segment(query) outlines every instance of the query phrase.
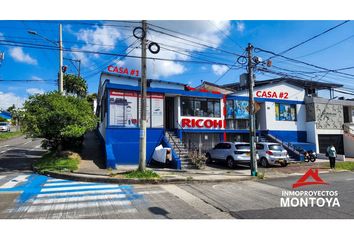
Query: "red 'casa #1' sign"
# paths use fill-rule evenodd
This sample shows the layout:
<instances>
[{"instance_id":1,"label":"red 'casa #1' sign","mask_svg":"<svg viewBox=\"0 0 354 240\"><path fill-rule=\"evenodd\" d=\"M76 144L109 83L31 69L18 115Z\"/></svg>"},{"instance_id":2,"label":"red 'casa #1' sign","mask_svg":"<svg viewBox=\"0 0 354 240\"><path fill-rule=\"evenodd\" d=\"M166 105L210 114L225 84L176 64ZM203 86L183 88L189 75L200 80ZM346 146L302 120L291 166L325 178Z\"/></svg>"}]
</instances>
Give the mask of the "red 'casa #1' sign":
<instances>
[{"instance_id":1,"label":"red 'casa #1' sign","mask_svg":"<svg viewBox=\"0 0 354 240\"><path fill-rule=\"evenodd\" d=\"M138 77L139 75L139 70L133 69L129 69L125 67L121 67L109 65L107 71L108 69L108 72L116 73L121 74L127 75L134 76Z\"/></svg>"}]
</instances>

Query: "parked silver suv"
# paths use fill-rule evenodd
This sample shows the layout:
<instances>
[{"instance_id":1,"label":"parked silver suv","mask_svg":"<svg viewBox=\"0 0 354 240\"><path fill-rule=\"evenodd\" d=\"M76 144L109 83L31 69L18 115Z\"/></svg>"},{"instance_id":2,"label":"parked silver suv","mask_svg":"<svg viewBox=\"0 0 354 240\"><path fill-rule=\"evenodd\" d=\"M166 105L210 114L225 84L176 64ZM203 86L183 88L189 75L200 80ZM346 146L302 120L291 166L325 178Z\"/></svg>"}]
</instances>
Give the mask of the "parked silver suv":
<instances>
[{"instance_id":1,"label":"parked silver suv","mask_svg":"<svg viewBox=\"0 0 354 240\"><path fill-rule=\"evenodd\" d=\"M10 124L6 122L0 122L0 132L10 132Z\"/></svg>"},{"instance_id":2,"label":"parked silver suv","mask_svg":"<svg viewBox=\"0 0 354 240\"><path fill-rule=\"evenodd\" d=\"M239 142L221 142L223 143L218 143L214 148L208 151L206 155L208 159L207 162L212 162L213 160L226 162L229 168L233 168L239 163L249 164L250 162L250 145L249 143Z\"/></svg>"},{"instance_id":3,"label":"parked silver suv","mask_svg":"<svg viewBox=\"0 0 354 240\"><path fill-rule=\"evenodd\" d=\"M261 142L256 144L256 148L259 156L259 164L263 167L267 167L271 165L278 164L279 164L284 167L288 165L289 161L289 157L288 152L284 149L282 145L277 143L263 142Z\"/></svg>"}]
</instances>

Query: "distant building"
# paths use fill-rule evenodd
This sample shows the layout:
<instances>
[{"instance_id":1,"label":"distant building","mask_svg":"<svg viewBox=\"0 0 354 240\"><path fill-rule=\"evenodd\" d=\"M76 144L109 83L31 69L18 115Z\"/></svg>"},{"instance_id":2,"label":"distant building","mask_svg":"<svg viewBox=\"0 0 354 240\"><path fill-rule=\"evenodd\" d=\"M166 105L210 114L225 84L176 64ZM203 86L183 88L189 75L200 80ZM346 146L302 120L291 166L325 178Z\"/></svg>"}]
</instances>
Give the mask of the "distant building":
<instances>
[{"instance_id":1,"label":"distant building","mask_svg":"<svg viewBox=\"0 0 354 240\"><path fill-rule=\"evenodd\" d=\"M9 114L9 112L0 110L0 118L3 118L7 120L7 121L11 121L12 117L10 112Z\"/></svg>"}]
</instances>

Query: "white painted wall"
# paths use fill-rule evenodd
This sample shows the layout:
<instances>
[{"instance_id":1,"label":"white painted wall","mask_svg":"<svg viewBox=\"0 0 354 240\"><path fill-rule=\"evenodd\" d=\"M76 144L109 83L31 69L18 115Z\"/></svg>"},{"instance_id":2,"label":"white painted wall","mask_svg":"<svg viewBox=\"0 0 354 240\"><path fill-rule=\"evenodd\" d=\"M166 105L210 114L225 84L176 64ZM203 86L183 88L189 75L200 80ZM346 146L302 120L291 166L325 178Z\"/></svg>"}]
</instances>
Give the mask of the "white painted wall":
<instances>
[{"instance_id":1,"label":"white painted wall","mask_svg":"<svg viewBox=\"0 0 354 240\"><path fill-rule=\"evenodd\" d=\"M254 90L255 95L258 90L263 91L270 91L275 92L279 95L280 92L287 92L288 94L288 99L283 99L281 100L285 100L304 101L305 95L305 90L296 86L286 83L277 83L279 84L260 86L262 87L255 87ZM232 94L232 96L244 96L248 97L248 90L245 90Z\"/></svg>"},{"instance_id":2,"label":"white painted wall","mask_svg":"<svg viewBox=\"0 0 354 240\"><path fill-rule=\"evenodd\" d=\"M343 137L344 148L344 152L346 157L354 157L354 136L349 134L344 134Z\"/></svg>"},{"instance_id":3,"label":"white painted wall","mask_svg":"<svg viewBox=\"0 0 354 240\"><path fill-rule=\"evenodd\" d=\"M261 130L277 130L300 131L306 131L306 109L304 104L296 104L297 116L297 121L277 121L275 117L275 103L269 101L262 104L263 109L260 110L259 117L260 124ZM286 101L286 100L297 101L304 101L305 95L305 90L296 86L290 84L284 83L278 83L278 84L262 86L254 88L255 94L257 90L264 91L269 91L276 92L278 96L280 92L284 92L288 93L288 99L280 99ZM248 93L246 89L245 91L239 92L232 95L236 96L244 96L248 97ZM269 98L262 98L266 100Z\"/></svg>"},{"instance_id":4,"label":"white painted wall","mask_svg":"<svg viewBox=\"0 0 354 240\"><path fill-rule=\"evenodd\" d=\"M318 135L317 136L316 122L314 121L310 122L306 122L307 139L307 143L308 142L312 143L316 145L316 150L317 154L319 152Z\"/></svg>"},{"instance_id":5,"label":"white painted wall","mask_svg":"<svg viewBox=\"0 0 354 240\"><path fill-rule=\"evenodd\" d=\"M295 121L277 121L275 115L276 117L275 110L275 103L273 102L265 102L265 111L261 117L262 120L262 118L266 119L265 122L265 128L261 130L278 130L299 131L306 131L306 112L305 105L303 104L297 104L296 106L297 120Z\"/></svg>"}]
</instances>

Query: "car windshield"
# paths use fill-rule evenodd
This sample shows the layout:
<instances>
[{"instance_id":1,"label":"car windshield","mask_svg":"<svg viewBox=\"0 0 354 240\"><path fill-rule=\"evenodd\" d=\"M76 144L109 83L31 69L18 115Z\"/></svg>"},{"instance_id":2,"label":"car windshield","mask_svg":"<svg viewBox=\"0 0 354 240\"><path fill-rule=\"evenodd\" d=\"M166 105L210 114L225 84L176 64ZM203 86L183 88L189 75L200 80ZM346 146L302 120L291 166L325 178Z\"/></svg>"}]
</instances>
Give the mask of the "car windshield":
<instances>
[{"instance_id":1,"label":"car windshield","mask_svg":"<svg viewBox=\"0 0 354 240\"><path fill-rule=\"evenodd\" d=\"M276 144L272 145L269 145L269 150L282 151L285 149L280 145Z\"/></svg>"},{"instance_id":2,"label":"car windshield","mask_svg":"<svg viewBox=\"0 0 354 240\"><path fill-rule=\"evenodd\" d=\"M250 148L250 144L237 144L235 145L236 149L241 150L249 150Z\"/></svg>"},{"instance_id":3,"label":"car windshield","mask_svg":"<svg viewBox=\"0 0 354 240\"><path fill-rule=\"evenodd\" d=\"M7 123L0 123L0 126L7 126Z\"/></svg>"}]
</instances>

